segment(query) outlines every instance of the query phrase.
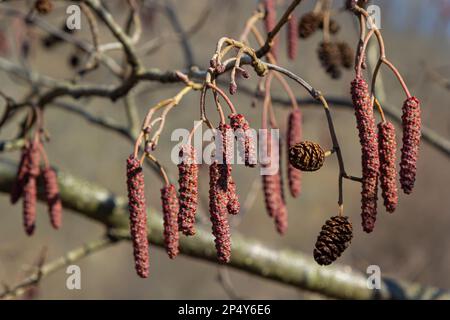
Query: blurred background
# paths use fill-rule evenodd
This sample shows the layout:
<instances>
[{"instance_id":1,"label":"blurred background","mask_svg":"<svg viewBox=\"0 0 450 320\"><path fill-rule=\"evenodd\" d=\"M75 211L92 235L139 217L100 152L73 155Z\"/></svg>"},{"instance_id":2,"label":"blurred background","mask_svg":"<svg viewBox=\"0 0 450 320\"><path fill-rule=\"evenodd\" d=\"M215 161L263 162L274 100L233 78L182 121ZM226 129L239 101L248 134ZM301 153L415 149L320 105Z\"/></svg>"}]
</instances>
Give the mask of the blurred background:
<instances>
[{"instance_id":1,"label":"blurred background","mask_svg":"<svg viewBox=\"0 0 450 320\"><path fill-rule=\"evenodd\" d=\"M360 227L360 185L345 181L345 213L353 221L355 233L352 243L338 262L363 271L371 264L380 266L383 276L389 276L450 289L450 235L449 158L423 141L421 148L416 185L413 195L400 194L398 209L394 214L387 214L380 200L376 229L372 234L365 234ZM180 255L172 262L160 247L151 246L151 276L145 280L139 279L134 272L131 243L124 242L81 260L82 289L70 291L65 287L66 275L62 269L40 283L37 299L220 299L229 297L218 278L219 269L217 265ZM450 140L450 120L449 89L436 80L436 72L445 79L450 79L450 0L376 0L371 2L381 8L381 25L389 58L397 65L412 93L421 99L423 124L432 128L445 138ZM107 187L119 196L126 193L124 163L132 148L129 141L118 135L92 125L75 115L50 106L45 114L46 127L53 139L46 146L51 163L60 169ZM287 234L281 238L275 231L272 219L268 218L260 189L252 208L232 230L276 248L288 248L311 254L320 228L329 217L336 214L338 164L335 157L330 157L319 172L303 175L303 192L299 199L288 198L289 226ZM55 232L49 224L45 206L39 203L37 229L33 238L28 238L23 231L20 205L10 206L8 195L0 194L0 282L11 285L22 279L44 246L48 247L49 260L56 258L87 241L98 238L104 231L103 226L65 209L63 228ZM170 0L185 31L197 24L200 15L209 7L209 12L190 39L195 64L202 68L207 67L218 39L223 36L238 38L247 19L255 9L256 1ZM340 80L332 80L322 69L315 53L322 34L300 41L298 58L289 62L285 54L285 32L281 32L280 64L299 74L326 95L349 99L349 85L354 73L346 71ZM72 54L80 54L69 44L60 45L50 50L42 46L41 40L45 33L37 28L33 31L34 40L27 64L35 71L59 79L73 79L76 73L69 63ZM293 299L319 297L309 293L230 269L229 275L234 292L240 297L259 299ZM199 94L194 92L185 97L180 105L171 114L156 153L172 175L177 175L176 166L170 163L170 152L175 143L170 141L170 134L174 128L191 128L197 116ZM360 176L360 148L352 109L330 105L349 174ZM161 7L167 1L147 1L142 42L176 32ZM155 67L164 70L183 69L186 63L179 41L169 41L143 59L147 67ZM330 147L331 143L323 111L318 106L302 105L304 113L304 138ZM180 88L180 84L147 83L137 86L137 104L142 118L150 106L175 94ZM94 114L110 117L125 124L123 99L113 103L105 98L75 101ZM15 44L21 39L19 20L0 14L0 28L10 47L0 52L3 57L20 64ZM258 170L235 165L234 175L242 201L260 180ZM253 127L259 127L262 102L251 108L253 96L242 91L231 98L239 110L247 116ZM400 109L405 98L402 90L388 69L382 68L382 75L386 91L385 104ZM356 20L350 13L342 11L333 16L342 27L336 39L348 41L355 48L358 37ZM24 82L0 70L0 89L12 97L21 98L26 91ZM148 168L145 172L147 184L146 192L151 205L159 208L159 179ZM105 0L106 4L121 24L126 22L125 0ZM58 1L54 11L44 19L58 28L64 21L66 4ZM107 70L100 69L86 76L85 81L104 84L114 82ZM275 105L279 127L284 132L289 109L281 105ZM0 140L12 139L18 130L16 120L0 131ZM206 199L208 190L207 166L201 168L200 195ZM304 0L294 13L299 16L311 10L315 1ZM251 79L239 82L241 86L255 90L257 76L253 74ZM25 10L31 2L18 0L4 5ZM76 37L91 41L87 27L76 33ZM276 83L272 89L273 96L285 98L285 94ZM102 26L100 42L107 42L113 38ZM19 152L3 153L0 158L18 160ZM305 91L291 82L299 98L308 98ZM334 9L342 8L343 1L334 0ZM289 2L281 0L279 14ZM208 213L202 208L200 214L207 217ZM213 102L209 99L208 107L213 109Z\"/></svg>"}]
</instances>

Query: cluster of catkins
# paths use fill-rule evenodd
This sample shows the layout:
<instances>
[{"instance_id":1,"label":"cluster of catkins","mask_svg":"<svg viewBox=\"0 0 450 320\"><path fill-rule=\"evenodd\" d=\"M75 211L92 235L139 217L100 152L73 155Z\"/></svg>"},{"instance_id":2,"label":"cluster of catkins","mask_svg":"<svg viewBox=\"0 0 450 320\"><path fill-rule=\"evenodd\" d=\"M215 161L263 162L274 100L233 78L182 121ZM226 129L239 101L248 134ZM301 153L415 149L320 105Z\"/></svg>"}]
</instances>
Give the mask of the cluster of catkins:
<instances>
[{"instance_id":1,"label":"cluster of catkins","mask_svg":"<svg viewBox=\"0 0 450 320\"><path fill-rule=\"evenodd\" d=\"M248 123L242 114L230 114L230 124L222 123L216 131L216 155L210 166L210 186L209 197L210 217L212 225L212 232L215 238L218 260L223 263L229 262L231 255L230 227L228 221L228 214L237 215L241 209L236 189L236 185L232 177L232 162L234 142L232 140L236 136L241 147L240 151L246 165L251 167L256 164L256 153L254 149L254 143ZM179 185L178 196L174 185L168 184L161 189L161 195L164 226L164 241L167 254L171 258L175 258L179 252L179 231L188 237L196 234L195 226L198 203L198 182L199 166L196 160L196 153L194 147L189 144L181 146L179 155L181 160L178 165ZM130 229L134 252L135 266L138 275L144 278L149 276L149 262L147 230L147 220L144 178L141 161L131 154L127 160L127 183L130 218Z\"/></svg>"},{"instance_id":2,"label":"cluster of catkins","mask_svg":"<svg viewBox=\"0 0 450 320\"><path fill-rule=\"evenodd\" d=\"M48 208L51 224L55 229L59 229L62 223L62 207L57 180L56 172L51 167L47 166L41 170L40 164L41 154L44 152L43 147L39 139L34 139L28 141L22 151L21 157L15 181L12 187L10 195L10 202L15 205L21 197L23 200L23 223L26 234L31 236L34 233L36 220L37 188L38 177L42 177L44 188L44 193Z\"/></svg>"},{"instance_id":3,"label":"cluster of catkins","mask_svg":"<svg viewBox=\"0 0 450 320\"><path fill-rule=\"evenodd\" d=\"M362 208L362 225L365 232L372 232L374 228L377 212L378 182L380 182L385 207L388 212L394 212L398 203L396 157L396 140L395 129L392 123L385 121L380 123L376 126L372 103L370 97L368 83L359 75L351 84L351 92L357 123L362 151ZM408 97L404 103L402 120L403 136L403 146L401 150L400 175L401 187L406 194L410 194L414 186L420 139L420 131L421 125L419 100L414 97Z\"/></svg>"},{"instance_id":4,"label":"cluster of catkins","mask_svg":"<svg viewBox=\"0 0 450 320\"><path fill-rule=\"evenodd\" d=\"M327 73L334 79L340 78L342 74L342 68L351 69L354 63L354 55L352 50L348 43L341 41L332 41L324 41L320 43L317 52L320 62ZM308 38L318 30L324 28L324 12L308 12L302 16L298 24L298 33L299 37L304 39ZM339 32L340 27L336 20L329 18L329 32L331 35L335 35Z\"/></svg>"}]
</instances>

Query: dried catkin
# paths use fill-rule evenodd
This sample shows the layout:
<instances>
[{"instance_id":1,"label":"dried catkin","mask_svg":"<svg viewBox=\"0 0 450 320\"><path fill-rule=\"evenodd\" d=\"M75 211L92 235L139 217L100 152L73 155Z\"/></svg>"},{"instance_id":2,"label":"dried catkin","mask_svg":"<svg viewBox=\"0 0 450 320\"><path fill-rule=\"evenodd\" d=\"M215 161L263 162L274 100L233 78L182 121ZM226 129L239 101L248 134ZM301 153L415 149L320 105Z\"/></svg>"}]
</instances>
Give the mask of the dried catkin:
<instances>
[{"instance_id":1,"label":"dried catkin","mask_svg":"<svg viewBox=\"0 0 450 320\"><path fill-rule=\"evenodd\" d=\"M390 122L383 122L378 124L379 157L380 159L380 184L385 207L388 212L394 212L396 208L398 200L397 178L396 163L396 150L397 148L396 143L395 126Z\"/></svg>"},{"instance_id":2,"label":"dried catkin","mask_svg":"<svg viewBox=\"0 0 450 320\"><path fill-rule=\"evenodd\" d=\"M31 236L34 232L35 228L36 214L37 190L36 178L31 175L27 175L25 184L23 188L23 222L25 231L27 235Z\"/></svg>"},{"instance_id":3,"label":"dried catkin","mask_svg":"<svg viewBox=\"0 0 450 320\"><path fill-rule=\"evenodd\" d=\"M54 229L60 229L62 222L62 205L59 190L56 172L52 168L48 167L44 169L43 174L44 187L45 195L47 203L50 221Z\"/></svg>"},{"instance_id":4,"label":"dried catkin","mask_svg":"<svg viewBox=\"0 0 450 320\"><path fill-rule=\"evenodd\" d=\"M319 59L322 65L325 70L333 79L337 79L341 77L342 73L340 68L341 62L341 55L339 47L337 43L333 42L320 42L319 46L317 51Z\"/></svg>"},{"instance_id":5,"label":"dried catkin","mask_svg":"<svg viewBox=\"0 0 450 320\"><path fill-rule=\"evenodd\" d=\"M175 258L179 252L179 242L178 223L179 201L178 203L177 193L174 185L170 184L171 185L164 186L161 190L162 210L163 214L164 226L164 242L166 251L168 255L171 259Z\"/></svg>"},{"instance_id":6,"label":"dried catkin","mask_svg":"<svg viewBox=\"0 0 450 320\"><path fill-rule=\"evenodd\" d=\"M37 0L35 3L35 7L36 11L40 14L46 14L50 13L53 9L53 4L51 0Z\"/></svg>"},{"instance_id":7,"label":"dried catkin","mask_svg":"<svg viewBox=\"0 0 450 320\"><path fill-rule=\"evenodd\" d=\"M417 164L421 134L421 118L420 101L415 97L410 97L405 101L402 109L403 113L402 117L403 137L403 145L401 151L400 174L400 180L401 186L405 194L410 194L413 189L416 177Z\"/></svg>"},{"instance_id":8,"label":"dried catkin","mask_svg":"<svg viewBox=\"0 0 450 320\"><path fill-rule=\"evenodd\" d=\"M149 274L149 245L147 235L147 219L145 193L144 177L142 168L139 160L130 155L127 160L127 178L128 200L130 219L130 230L133 246L135 264L135 268L138 275L143 278L147 278Z\"/></svg>"},{"instance_id":9,"label":"dried catkin","mask_svg":"<svg viewBox=\"0 0 450 320\"><path fill-rule=\"evenodd\" d=\"M250 126L248 122L242 114L233 114L229 116L231 128L233 129L237 140L238 149L241 159L244 159L245 165L249 167L253 167L257 164L255 145L255 140L250 129Z\"/></svg>"},{"instance_id":10,"label":"dried catkin","mask_svg":"<svg viewBox=\"0 0 450 320\"><path fill-rule=\"evenodd\" d=\"M189 236L191 235L195 235L195 220L198 204L198 165L196 161L195 149L190 145L185 145L181 147L180 155L183 161L178 165L179 175L179 202L180 208L178 217L179 229L182 233Z\"/></svg>"},{"instance_id":11,"label":"dried catkin","mask_svg":"<svg viewBox=\"0 0 450 320\"><path fill-rule=\"evenodd\" d=\"M231 247L230 230L228 220L228 213L227 206L229 201L227 193L228 192L221 187L221 181L223 177L221 166L225 166L222 164L218 164L217 160L210 165L210 178L209 201L209 209L212 226L212 232L215 239L215 244L218 260L223 263L229 262L231 255Z\"/></svg>"},{"instance_id":12,"label":"dried catkin","mask_svg":"<svg viewBox=\"0 0 450 320\"><path fill-rule=\"evenodd\" d=\"M293 15L291 15L291 17L288 22L287 27L287 48L288 58L292 60L296 59L298 48L298 30L297 26L298 22L297 16Z\"/></svg>"},{"instance_id":13,"label":"dried catkin","mask_svg":"<svg viewBox=\"0 0 450 320\"><path fill-rule=\"evenodd\" d=\"M323 166L325 159L325 152L319 144L313 142L307 141L303 141L290 147L289 152L289 161L292 166L302 171L306 171L310 172L319 170Z\"/></svg>"},{"instance_id":14,"label":"dried catkin","mask_svg":"<svg viewBox=\"0 0 450 320\"><path fill-rule=\"evenodd\" d=\"M22 149L21 158L18 167L17 171L16 178L13 184L10 195L10 200L11 204L15 204L19 200L22 195L24 185L26 181L25 179L27 175L28 169L29 154L30 150L28 146L27 146Z\"/></svg>"},{"instance_id":15,"label":"dried catkin","mask_svg":"<svg viewBox=\"0 0 450 320\"><path fill-rule=\"evenodd\" d=\"M368 85L363 78L358 77L351 82L351 93L357 124L362 152L362 206L362 225L365 232L372 232L375 224L377 209L377 196L379 169L380 163L379 164L378 143L374 114L370 99Z\"/></svg>"},{"instance_id":16,"label":"dried catkin","mask_svg":"<svg viewBox=\"0 0 450 320\"><path fill-rule=\"evenodd\" d=\"M287 140L288 162L288 178L290 193L294 198L299 196L301 192L301 178L302 174L300 170L296 168L290 163L289 158L289 151L291 147L298 143L302 140L302 114L301 109L297 108L291 112L288 117L287 134Z\"/></svg>"},{"instance_id":17,"label":"dried catkin","mask_svg":"<svg viewBox=\"0 0 450 320\"><path fill-rule=\"evenodd\" d=\"M303 39L310 37L319 27L323 19L323 14L319 13L309 12L305 14L301 17L301 18L298 25L298 33L300 37L301 38L305 38Z\"/></svg>"},{"instance_id":18,"label":"dried catkin","mask_svg":"<svg viewBox=\"0 0 450 320\"><path fill-rule=\"evenodd\" d=\"M316 262L320 265L328 265L335 261L345 250L349 245L353 237L352 230L352 225L348 218L349 217L335 216L327 220L318 237L313 254Z\"/></svg>"}]
</instances>

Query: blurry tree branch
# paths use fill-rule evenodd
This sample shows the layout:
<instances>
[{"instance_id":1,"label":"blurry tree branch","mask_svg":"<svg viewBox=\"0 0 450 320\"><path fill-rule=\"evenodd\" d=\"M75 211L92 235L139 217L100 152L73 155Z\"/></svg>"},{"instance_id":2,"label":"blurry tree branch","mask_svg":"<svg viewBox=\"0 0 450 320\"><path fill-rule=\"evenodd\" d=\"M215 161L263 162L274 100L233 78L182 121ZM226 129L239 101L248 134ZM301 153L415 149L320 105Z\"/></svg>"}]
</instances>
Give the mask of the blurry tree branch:
<instances>
[{"instance_id":1,"label":"blurry tree branch","mask_svg":"<svg viewBox=\"0 0 450 320\"><path fill-rule=\"evenodd\" d=\"M450 298L450 292L437 288L386 278L382 278L382 288L378 290L368 289L366 281L368 276L351 268L338 264L326 267L320 267L309 257L299 252L283 249L272 249L257 241L241 236L237 232L233 232L232 244L233 248L233 255L229 266L255 275L299 288L319 293L330 297L344 299L439 299ZM106 189L66 173L60 171L57 175L64 207L102 224L111 229L109 234L116 239L130 239L128 224L128 219L127 201L124 197L116 196ZM209 230L199 227L196 236L190 237L182 237L179 242L182 254L217 263L213 239ZM162 218L155 208L149 208L149 240L155 245L164 246ZM5 161L0 161L0 191L8 193L15 178L15 166ZM42 188L39 187L39 198L43 198Z\"/></svg>"},{"instance_id":2,"label":"blurry tree branch","mask_svg":"<svg viewBox=\"0 0 450 320\"><path fill-rule=\"evenodd\" d=\"M75 249L69 251L65 255L47 263L41 266L33 273L31 275L12 287L6 287L4 291L0 293L0 299L8 300L9 299L15 299L25 294L29 288L38 285L43 278L50 275L66 266L75 262L91 254L107 248L118 241L112 237L105 236L103 238L89 242Z\"/></svg>"}]
</instances>

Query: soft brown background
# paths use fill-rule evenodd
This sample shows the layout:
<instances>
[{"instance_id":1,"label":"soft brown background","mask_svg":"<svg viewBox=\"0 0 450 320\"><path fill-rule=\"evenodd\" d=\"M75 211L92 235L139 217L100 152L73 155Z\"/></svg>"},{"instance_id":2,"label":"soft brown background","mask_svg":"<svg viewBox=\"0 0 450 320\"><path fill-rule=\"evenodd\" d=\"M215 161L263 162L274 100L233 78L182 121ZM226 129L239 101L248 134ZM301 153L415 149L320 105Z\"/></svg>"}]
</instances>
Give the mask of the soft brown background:
<instances>
[{"instance_id":1,"label":"soft brown background","mask_svg":"<svg viewBox=\"0 0 450 320\"><path fill-rule=\"evenodd\" d=\"M450 238L449 158L423 142L414 193L410 196L401 195L397 211L392 216L386 213L380 202L379 216L375 230L370 236L361 231L359 212L360 202L359 185L345 181L345 211L355 224L354 242L339 261L363 271L371 264L380 265L383 274L450 289L450 278L448 274ZM182 256L171 262L160 248L151 247L151 277L147 280L140 280L134 273L130 243L125 242L78 262L82 271L82 290L68 291L65 286L66 273L62 270L44 280L40 286L39 299L165 299L174 298L207 299L228 298L217 279L217 265ZM375 1L382 9L382 26L389 57L399 67L411 89L423 102L423 123L432 127L445 137L450 138L448 92L426 76L426 69L436 70L450 78L448 24L444 23L435 8L438 1L406 1ZM120 136L90 125L81 118L50 107L46 113L47 127L53 138L46 148L53 165L104 186L121 195L125 194L124 161L131 150L130 144ZM265 211L260 191L254 206L235 230L275 248L287 247L306 252L311 252L321 226L328 217L336 213L337 187L337 162L333 156L318 173L304 175L302 196L296 200L289 198L290 225L286 236L279 237ZM21 206L10 206L7 195L0 195L0 281L11 285L21 278L28 265L35 260L43 246L48 246L50 259L55 258L87 241L98 238L105 231L102 226L66 210L62 229L56 233L49 225L45 207L40 205L36 233L33 238L26 237L22 229ZM201 67L206 67L217 40L222 36L238 37L247 17L253 12L255 1L236 1L178 0L173 2L185 28L192 25L205 6L212 5L212 11L201 30L191 38L196 63ZM347 71L339 82L329 79L322 70L316 56L316 46L321 37L317 35L301 43L297 60L289 63L282 51L280 63L301 75L326 94L348 97L352 73ZM297 289L231 270L232 283L240 296L250 298L304 298L310 296ZM348 172L358 176L360 171L360 153L354 117L350 109L336 109L333 113ZM157 154L167 165L171 173L175 173L175 166L169 163L170 151L174 143L169 141L171 129L191 127L198 111L198 93L192 93L171 114ZM48 52L39 47L31 58L33 69L56 78L70 79L73 75L67 64L68 55L74 51L69 44ZM304 106L304 137L331 146L323 111L318 106ZM177 43L169 43L154 55L145 58L146 65L163 69L184 68L183 54ZM138 90L145 90L137 101L142 117L151 105L174 94L180 85L147 84L139 85ZM86 108L98 115L107 115L125 122L123 103L94 99ZM388 104L401 108L403 93L391 73L383 67ZM242 93L232 98L239 110L247 115L253 125L259 126L260 105L255 109L250 108L251 97ZM343 25L338 37L355 45L357 37L353 16L341 12L336 19ZM257 170L236 167L234 172L242 199L255 178L260 179ZM145 29L142 42L173 30L162 13L157 13L153 27ZM146 173L147 193L153 206L159 206L159 181L149 169ZM17 79L12 79L0 72L1 90L11 95L21 97ZM122 0L106 0L120 21L124 21ZM108 83L112 78L104 70L87 77L87 81ZM58 26L64 17L65 6L59 6L47 19ZM16 131L15 123L0 132L1 140L11 138ZM281 107L276 109L278 120L284 129L287 111ZM311 8L313 1L305 1L295 13L300 14ZM207 195L207 179L200 182L201 196ZM292 83L298 97L306 97L305 92ZM243 84L255 88L256 75ZM275 85L272 93L280 97L284 93ZM0 157L17 159L20 154L16 152ZM84 30L76 36L89 39L84 22ZM112 38L102 29L102 42ZM22 6L23 1L14 1L12 5ZM0 25L4 27L9 23L2 18ZM284 31L281 37L284 52ZM207 106L214 110L210 100Z\"/></svg>"}]
</instances>

